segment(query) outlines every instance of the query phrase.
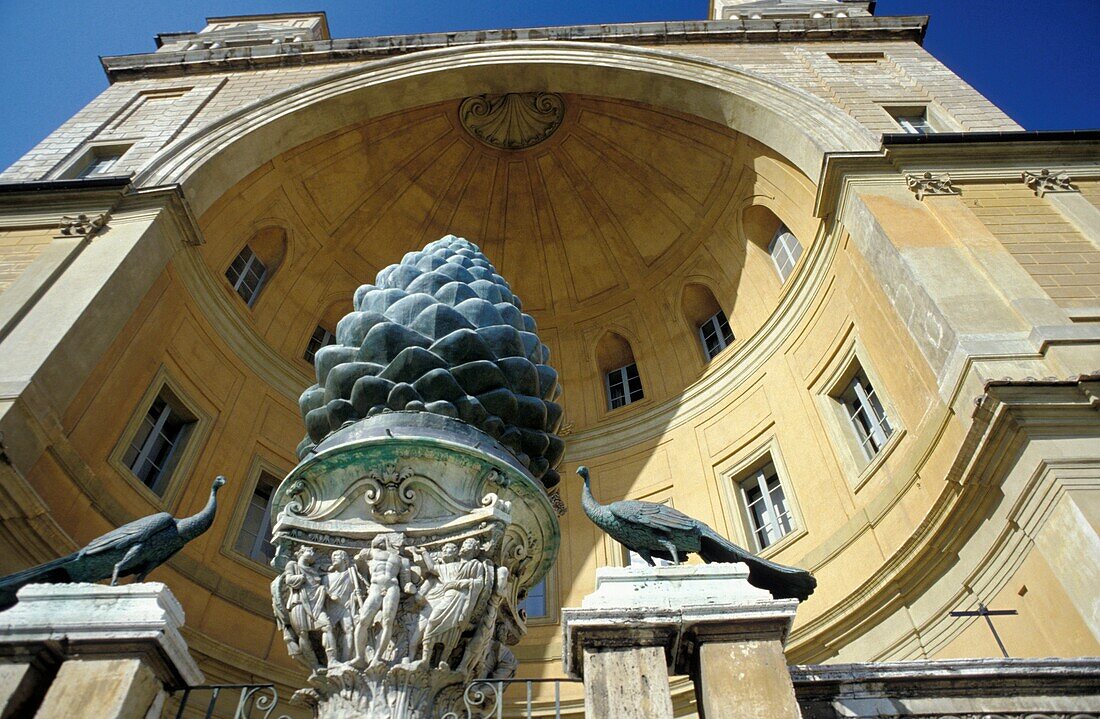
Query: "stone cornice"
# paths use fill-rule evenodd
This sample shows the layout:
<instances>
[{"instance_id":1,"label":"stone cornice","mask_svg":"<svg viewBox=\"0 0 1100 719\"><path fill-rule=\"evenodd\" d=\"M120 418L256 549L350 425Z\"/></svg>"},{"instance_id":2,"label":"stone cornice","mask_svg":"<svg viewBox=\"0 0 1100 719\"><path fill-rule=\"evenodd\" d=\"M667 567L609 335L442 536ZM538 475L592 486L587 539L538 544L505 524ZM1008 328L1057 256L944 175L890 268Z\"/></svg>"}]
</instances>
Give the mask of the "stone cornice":
<instances>
[{"instance_id":1,"label":"stone cornice","mask_svg":"<svg viewBox=\"0 0 1100 719\"><path fill-rule=\"evenodd\" d=\"M950 142L893 144L902 136L884 135L882 149L874 151L827 153L823 160L814 213L818 217L827 217L843 204L844 196L851 185L886 184L903 186L905 173L921 176L926 172L939 173L948 172L955 183L1000 181L1013 183L1020 182L1022 173L1044 166L1054 171L1068 171L1074 180L1100 178L1100 132L1027 132L998 133L952 133Z\"/></svg>"},{"instance_id":2,"label":"stone cornice","mask_svg":"<svg viewBox=\"0 0 1100 719\"><path fill-rule=\"evenodd\" d=\"M744 43L872 40L921 42L927 25L928 16L899 16L893 17L748 19L732 20L657 22L485 30L370 37L177 52L164 52L102 57L101 62L110 82L132 79L333 63L358 62L431 49L468 45L497 44L519 41L558 40L648 45L679 43Z\"/></svg>"}]
</instances>

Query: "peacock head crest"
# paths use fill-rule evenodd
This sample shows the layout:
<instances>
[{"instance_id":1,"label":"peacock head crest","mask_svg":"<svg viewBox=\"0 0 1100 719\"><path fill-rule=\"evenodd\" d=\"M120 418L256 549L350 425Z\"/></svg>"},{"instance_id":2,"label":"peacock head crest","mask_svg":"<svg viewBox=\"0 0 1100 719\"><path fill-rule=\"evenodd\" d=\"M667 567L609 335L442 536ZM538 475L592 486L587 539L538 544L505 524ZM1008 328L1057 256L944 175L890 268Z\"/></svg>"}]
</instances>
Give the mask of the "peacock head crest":
<instances>
[{"instance_id":1,"label":"peacock head crest","mask_svg":"<svg viewBox=\"0 0 1100 719\"><path fill-rule=\"evenodd\" d=\"M219 475L213 480L211 492L215 493L219 489L226 484L226 480L224 476Z\"/></svg>"},{"instance_id":2,"label":"peacock head crest","mask_svg":"<svg viewBox=\"0 0 1100 719\"><path fill-rule=\"evenodd\" d=\"M590 479L588 467L581 465L576 469L576 473L581 476L583 480L587 482Z\"/></svg>"}]
</instances>

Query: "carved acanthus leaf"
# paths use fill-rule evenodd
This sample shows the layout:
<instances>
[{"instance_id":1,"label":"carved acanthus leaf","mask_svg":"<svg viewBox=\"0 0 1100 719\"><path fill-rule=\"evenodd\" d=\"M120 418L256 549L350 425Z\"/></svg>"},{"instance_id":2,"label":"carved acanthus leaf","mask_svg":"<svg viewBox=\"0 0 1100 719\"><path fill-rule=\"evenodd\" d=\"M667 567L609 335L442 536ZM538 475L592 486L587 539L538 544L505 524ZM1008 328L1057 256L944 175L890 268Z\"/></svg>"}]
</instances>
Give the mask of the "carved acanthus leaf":
<instances>
[{"instance_id":1,"label":"carved acanthus leaf","mask_svg":"<svg viewBox=\"0 0 1100 719\"><path fill-rule=\"evenodd\" d=\"M926 195L956 195L960 193L952 185L951 179L948 173L934 175L929 171L920 176L908 174L904 178L909 189L914 192L918 200L922 200Z\"/></svg>"},{"instance_id":2,"label":"carved acanthus leaf","mask_svg":"<svg viewBox=\"0 0 1100 719\"><path fill-rule=\"evenodd\" d=\"M1049 169L1043 169L1038 172L1023 171L1022 178L1024 182L1039 198L1048 193L1057 192L1076 192L1077 188L1072 185L1070 176L1064 171L1053 175Z\"/></svg>"},{"instance_id":3,"label":"carved acanthus leaf","mask_svg":"<svg viewBox=\"0 0 1100 719\"><path fill-rule=\"evenodd\" d=\"M525 149L545 140L553 134L560 125L564 116L564 101L560 95L550 93L530 92L526 93L487 94L465 98L459 107L459 118L464 128L479 140L499 149L514 150Z\"/></svg>"}]
</instances>

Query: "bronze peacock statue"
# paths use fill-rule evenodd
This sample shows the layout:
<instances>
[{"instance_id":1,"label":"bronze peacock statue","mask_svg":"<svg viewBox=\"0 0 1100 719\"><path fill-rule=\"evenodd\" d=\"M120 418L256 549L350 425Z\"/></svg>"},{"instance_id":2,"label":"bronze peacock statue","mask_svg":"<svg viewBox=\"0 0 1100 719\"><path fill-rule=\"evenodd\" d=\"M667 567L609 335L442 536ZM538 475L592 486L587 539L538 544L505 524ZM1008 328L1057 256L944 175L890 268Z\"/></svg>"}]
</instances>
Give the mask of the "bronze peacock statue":
<instances>
[{"instance_id":1,"label":"bronze peacock statue","mask_svg":"<svg viewBox=\"0 0 1100 719\"><path fill-rule=\"evenodd\" d=\"M773 597L805 600L816 588L816 580L808 571L785 566L764 560L728 541L704 523L663 504L632 500L619 501L602 506L591 493L589 470L582 465L576 471L583 479L582 506L587 516L600 528L628 549L637 553L652 567L654 557L670 560L678 564L689 553L696 553L705 562L745 563L749 569L749 583L772 593Z\"/></svg>"},{"instance_id":2,"label":"bronze peacock statue","mask_svg":"<svg viewBox=\"0 0 1100 719\"><path fill-rule=\"evenodd\" d=\"M26 584L43 583L96 582L109 578L114 586L120 577L135 575L138 582L143 581L150 572L178 552L187 543L205 532L212 524L217 508L216 492L225 484L225 477L219 476L214 480L206 506L195 515L178 520L166 512L144 517L117 528L101 536L76 552L38 566L0 578L0 609L5 609L15 604L17 591Z\"/></svg>"}]
</instances>

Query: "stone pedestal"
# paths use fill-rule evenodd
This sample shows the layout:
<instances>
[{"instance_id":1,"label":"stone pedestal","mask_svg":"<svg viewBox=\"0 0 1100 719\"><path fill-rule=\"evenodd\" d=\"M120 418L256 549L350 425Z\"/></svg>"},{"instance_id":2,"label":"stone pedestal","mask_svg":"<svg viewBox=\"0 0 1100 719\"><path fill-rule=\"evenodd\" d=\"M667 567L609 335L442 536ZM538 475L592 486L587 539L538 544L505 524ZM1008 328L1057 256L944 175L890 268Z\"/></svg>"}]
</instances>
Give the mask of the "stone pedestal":
<instances>
[{"instance_id":1,"label":"stone pedestal","mask_svg":"<svg viewBox=\"0 0 1100 719\"><path fill-rule=\"evenodd\" d=\"M799 719L800 714L782 648L797 608L797 600L774 600L769 593L747 583L748 568L740 564L712 564L642 568L606 568L598 570L596 591L584 599L581 608L563 609L564 657L565 672L585 680L586 708L590 715L629 718L673 716L668 681L669 674L689 674L695 682L699 710L702 716L741 719Z\"/></svg>"},{"instance_id":2,"label":"stone pedestal","mask_svg":"<svg viewBox=\"0 0 1100 719\"><path fill-rule=\"evenodd\" d=\"M161 706L167 691L203 683L203 675L194 662L179 631L184 621L182 609L163 583L146 583L112 587L94 584L31 584L19 590L17 605L0 614L0 716L81 719L142 719Z\"/></svg>"},{"instance_id":3,"label":"stone pedestal","mask_svg":"<svg viewBox=\"0 0 1100 719\"><path fill-rule=\"evenodd\" d=\"M324 439L282 483L274 496L276 565L281 573L272 586L276 617L291 655L311 669L310 686L296 693L296 701L314 706L318 719L372 718L377 719L433 719L451 712L464 716L464 689L471 680L510 678L516 661L508 647L525 633L525 617L517 607L523 592L544 576L556 556L559 539L557 520L545 491L502 444L467 423L423 412L387 412L348 425Z\"/></svg>"}]
</instances>

